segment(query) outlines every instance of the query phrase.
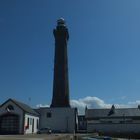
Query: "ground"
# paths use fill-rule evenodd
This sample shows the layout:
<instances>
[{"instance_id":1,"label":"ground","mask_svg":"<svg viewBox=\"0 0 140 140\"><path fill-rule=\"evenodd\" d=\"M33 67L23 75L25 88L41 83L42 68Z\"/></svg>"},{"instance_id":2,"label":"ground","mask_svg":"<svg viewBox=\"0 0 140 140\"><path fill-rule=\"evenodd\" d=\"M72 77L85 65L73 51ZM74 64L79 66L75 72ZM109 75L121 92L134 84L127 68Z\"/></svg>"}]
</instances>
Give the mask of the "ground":
<instances>
[{"instance_id":1,"label":"ground","mask_svg":"<svg viewBox=\"0 0 140 140\"><path fill-rule=\"evenodd\" d=\"M35 134L36 135L0 135L0 140L58 140L56 139L60 140L61 137L65 137L68 135L66 134L49 134L51 135L43 134L39 135Z\"/></svg>"},{"instance_id":2,"label":"ground","mask_svg":"<svg viewBox=\"0 0 140 140\"><path fill-rule=\"evenodd\" d=\"M85 136L85 137L89 138L87 134L79 134L75 136L79 136L77 137L73 137L74 135L72 134L49 134L51 135L43 134L39 135L35 134L36 135L0 135L0 140L81 140L80 136L81 138L81 136ZM127 138L126 138L112 138L112 140L131 140ZM93 140L102 140L104 139L100 137L98 139L96 138ZM136 140L137 139L130 139L132 140ZM76 139L73 139L74 138Z\"/></svg>"}]
</instances>

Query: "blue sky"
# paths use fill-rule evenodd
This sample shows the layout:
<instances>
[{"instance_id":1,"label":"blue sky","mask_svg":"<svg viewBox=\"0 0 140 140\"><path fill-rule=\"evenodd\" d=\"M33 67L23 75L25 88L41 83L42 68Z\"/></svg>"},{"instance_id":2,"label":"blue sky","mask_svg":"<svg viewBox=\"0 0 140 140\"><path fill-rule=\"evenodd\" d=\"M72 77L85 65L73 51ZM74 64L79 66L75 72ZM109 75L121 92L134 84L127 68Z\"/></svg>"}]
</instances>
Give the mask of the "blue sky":
<instances>
[{"instance_id":1,"label":"blue sky","mask_svg":"<svg viewBox=\"0 0 140 140\"><path fill-rule=\"evenodd\" d=\"M53 70L54 52L54 45L53 28L55 28L57 19L63 17L66 21L67 26L69 30L70 38L68 44L69 71L70 87L70 98L76 101L87 99L87 96L97 98L108 104L120 104L139 103L140 97L140 47L140 7L139 9L140 1L138 0L75 0L40 0L1 0L0 3L0 96L1 94L0 103L4 102L7 98L14 98L29 104L34 107L38 104L50 104L52 97ZM29 102L29 97L32 100Z\"/></svg>"}]
</instances>

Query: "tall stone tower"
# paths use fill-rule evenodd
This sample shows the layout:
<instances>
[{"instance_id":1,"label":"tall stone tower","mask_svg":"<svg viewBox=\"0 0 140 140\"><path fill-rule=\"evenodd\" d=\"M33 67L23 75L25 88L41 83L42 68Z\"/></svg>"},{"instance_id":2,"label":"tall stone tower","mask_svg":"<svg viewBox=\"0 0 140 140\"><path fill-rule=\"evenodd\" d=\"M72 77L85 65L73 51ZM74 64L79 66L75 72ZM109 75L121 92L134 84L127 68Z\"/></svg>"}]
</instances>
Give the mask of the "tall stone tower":
<instances>
[{"instance_id":1,"label":"tall stone tower","mask_svg":"<svg viewBox=\"0 0 140 140\"><path fill-rule=\"evenodd\" d=\"M68 66L67 49L67 44L69 37L69 35L67 27L66 27L64 19L61 18L57 20L57 24L56 28L53 31L54 36L55 40L55 54L54 67L54 71L53 88L53 95L52 100L51 107L70 107L69 98L69 88L68 71Z\"/></svg>"}]
</instances>

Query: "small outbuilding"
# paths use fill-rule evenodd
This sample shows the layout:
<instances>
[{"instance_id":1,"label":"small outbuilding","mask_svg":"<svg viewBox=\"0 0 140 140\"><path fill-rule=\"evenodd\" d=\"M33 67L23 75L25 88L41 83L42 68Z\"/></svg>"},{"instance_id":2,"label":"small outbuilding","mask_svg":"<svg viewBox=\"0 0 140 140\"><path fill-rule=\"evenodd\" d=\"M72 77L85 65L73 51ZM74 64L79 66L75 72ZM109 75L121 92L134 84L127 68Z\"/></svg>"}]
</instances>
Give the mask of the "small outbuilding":
<instances>
[{"instance_id":1,"label":"small outbuilding","mask_svg":"<svg viewBox=\"0 0 140 140\"><path fill-rule=\"evenodd\" d=\"M39 125L39 114L33 109L27 105L23 103L13 99L9 99L3 103L0 107L0 134L21 134L36 133L38 129Z\"/></svg>"}]
</instances>

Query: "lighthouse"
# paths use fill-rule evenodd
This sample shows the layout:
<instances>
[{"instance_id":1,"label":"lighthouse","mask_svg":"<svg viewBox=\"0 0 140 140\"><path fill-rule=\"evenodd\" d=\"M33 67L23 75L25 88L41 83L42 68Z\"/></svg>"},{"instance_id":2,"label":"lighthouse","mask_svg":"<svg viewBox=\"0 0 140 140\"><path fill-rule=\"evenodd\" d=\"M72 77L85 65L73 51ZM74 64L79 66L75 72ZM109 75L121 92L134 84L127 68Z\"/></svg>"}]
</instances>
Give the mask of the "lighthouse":
<instances>
[{"instance_id":1,"label":"lighthouse","mask_svg":"<svg viewBox=\"0 0 140 140\"><path fill-rule=\"evenodd\" d=\"M55 51L54 66L54 70L53 87L53 95L52 100L51 107L70 107L69 96L69 87L68 70L68 63L67 46L69 38L69 35L68 30L66 26L65 21L63 18L61 18L57 20L57 25L55 29L53 31L54 36L55 40Z\"/></svg>"}]
</instances>

